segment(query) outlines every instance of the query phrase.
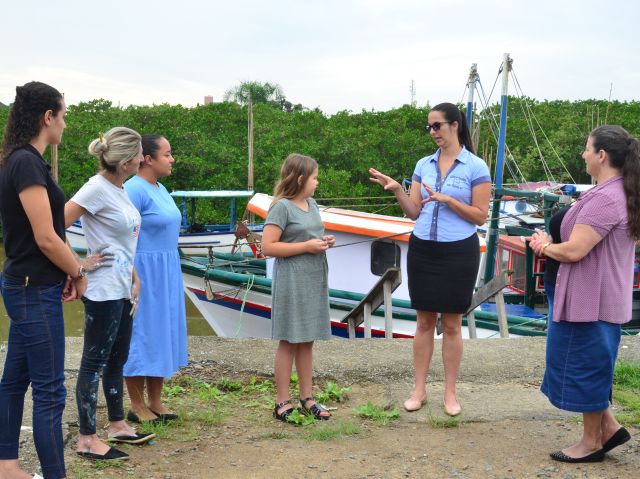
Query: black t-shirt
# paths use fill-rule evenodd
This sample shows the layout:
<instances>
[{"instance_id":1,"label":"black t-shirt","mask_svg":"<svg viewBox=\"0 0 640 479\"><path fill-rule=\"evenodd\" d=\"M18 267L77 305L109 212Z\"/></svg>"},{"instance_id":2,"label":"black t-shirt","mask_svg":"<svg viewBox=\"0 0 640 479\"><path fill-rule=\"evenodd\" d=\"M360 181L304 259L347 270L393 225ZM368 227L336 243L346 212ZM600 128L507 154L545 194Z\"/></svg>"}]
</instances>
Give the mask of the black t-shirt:
<instances>
[{"instance_id":1,"label":"black t-shirt","mask_svg":"<svg viewBox=\"0 0 640 479\"><path fill-rule=\"evenodd\" d=\"M42 253L35 240L32 228L19 197L19 193L30 186L41 185L46 187L52 214L54 231L65 242L64 208L66 197L51 175L49 166L33 146L28 145L13 152L0 168L0 208L6 257L3 270L7 274L22 279L29 276L29 285L44 285L57 283L66 279L66 274L56 266Z\"/></svg>"},{"instance_id":2,"label":"black t-shirt","mask_svg":"<svg viewBox=\"0 0 640 479\"><path fill-rule=\"evenodd\" d=\"M551 235L554 244L561 243L561 237L560 230L562 221L569 207L565 207L551 217L549 225L549 234ZM550 257L546 257L545 264L544 283L548 285L555 286L560 262Z\"/></svg>"}]
</instances>

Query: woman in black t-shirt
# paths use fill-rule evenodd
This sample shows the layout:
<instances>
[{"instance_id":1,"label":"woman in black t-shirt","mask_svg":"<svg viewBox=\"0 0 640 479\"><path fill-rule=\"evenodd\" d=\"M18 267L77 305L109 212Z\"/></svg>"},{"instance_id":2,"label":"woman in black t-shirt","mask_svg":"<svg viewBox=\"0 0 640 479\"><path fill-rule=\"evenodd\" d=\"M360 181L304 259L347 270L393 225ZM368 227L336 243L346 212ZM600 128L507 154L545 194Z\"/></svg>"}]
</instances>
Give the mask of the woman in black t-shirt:
<instances>
[{"instance_id":1,"label":"woman in black t-shirt","mask_svg":"<svg viewBox=\"0 0 640 479\"><path fill-rule=\"evenodd\" d=\"M25 478L33 477L20 468L18 460L19 437L22 420L25 393L31 383L33 399L33 435L44 478L58 479L65 477L61 420L66 394L64 383L64 327L61 299L71 300L81 296L86 288L85 271L96 267L102 257L91 257L82 264L65 242L64 217L65 196L51 175L50 168L42 156L48 145L59 143L65 126L65 103L61 94L51 86L38 82L31 82L16 88L16 95L7 123L0 159L0 207L6 256L0 283L3 298L10 321L8 346L0 390L0 477Z\"/></svg>"}]
</instances>

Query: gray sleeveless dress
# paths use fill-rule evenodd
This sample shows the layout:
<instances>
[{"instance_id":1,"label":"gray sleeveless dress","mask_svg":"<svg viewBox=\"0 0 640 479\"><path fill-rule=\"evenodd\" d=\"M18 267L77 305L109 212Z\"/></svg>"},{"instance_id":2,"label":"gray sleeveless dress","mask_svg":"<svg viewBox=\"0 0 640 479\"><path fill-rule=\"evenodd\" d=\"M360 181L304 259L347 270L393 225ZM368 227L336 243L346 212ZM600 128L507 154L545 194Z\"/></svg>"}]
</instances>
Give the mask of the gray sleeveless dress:
<instances>
[{"instance_id":1,"label":"gray sleeveless dress","mask_svg":"<svg viewBox=\"0 0 640 479\"><path fill-rule=\"evenodd\" d=\"M325 253L315 254L304 254L283 258L276 258L273 271L272 294L272 338L293 343L299 343L331 338L329 309L328 280L328 267ZM302 242L312 239L321 239L324 233L324 228L316 202L312 199L308 200L309 210L305 212L286 199L280 199L269 210L265 224L277 225L282 231L280 241L289 243Z\"/></svg>"}]
</instances>

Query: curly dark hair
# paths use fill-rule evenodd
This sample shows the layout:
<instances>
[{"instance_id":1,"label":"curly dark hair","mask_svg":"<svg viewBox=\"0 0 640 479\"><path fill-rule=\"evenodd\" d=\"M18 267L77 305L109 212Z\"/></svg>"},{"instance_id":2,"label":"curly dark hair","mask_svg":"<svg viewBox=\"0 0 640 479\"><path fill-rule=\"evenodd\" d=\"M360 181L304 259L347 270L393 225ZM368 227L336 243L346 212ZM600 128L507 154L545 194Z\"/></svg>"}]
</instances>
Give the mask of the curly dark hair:
<instances>
[{"instance_id":1,"label":"curly dark hair","mask_svg":"<svg viewBox=\"0 0 640 479\"><path fill-rule=\"evenodd\" d=\"M617 125L603 125L593 130L590 134L595 151L604 150L608 155L611 166L619 170L623 178L623 184L627 202L628 219L631 236L636 240L640 239L640 141L632 136L623 128Z\"/></svg>"},{"instance_id":2,"label":"curly dark hair","mask_svg":"<svg viewBox=\"0 0 640 479\"><path fill-rule=\"evenodd\" d=\"M50 109L55 117L62 110L63 102L63 96L58 90L44 83L33 81L16 88L16 96L9 115L5 131L0 158L0 166L4 165L4 160L17 149L25 146L40 133L43 125L43 116Z\"/></svg>"}]
</instances>

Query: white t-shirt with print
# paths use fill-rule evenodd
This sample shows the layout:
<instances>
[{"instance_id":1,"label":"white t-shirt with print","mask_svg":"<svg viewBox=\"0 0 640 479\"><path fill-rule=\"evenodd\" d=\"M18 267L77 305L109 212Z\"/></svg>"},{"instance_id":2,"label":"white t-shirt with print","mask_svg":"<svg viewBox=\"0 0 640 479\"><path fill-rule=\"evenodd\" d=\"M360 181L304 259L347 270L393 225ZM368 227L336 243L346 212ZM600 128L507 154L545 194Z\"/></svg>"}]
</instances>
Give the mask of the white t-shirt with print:
<instances>
[{"instance_id":1,"label":"white t-shirt with print","mask_svg":"<svg viewBox=\"0 0 640 479\"><path fill-rule=\"evenodd\" d=\"M103 301L130 298L133 265L141 221L141 216L130 200L125 190L114 185L104 177L98 174L90 178L70 200L84 208L86 212L81 218L89 255L104 245L109 245L105 250L114 254L113 266L100 268L88 274L88 286L85 297L93 301Z\"/></svg>"}]
</instances>

